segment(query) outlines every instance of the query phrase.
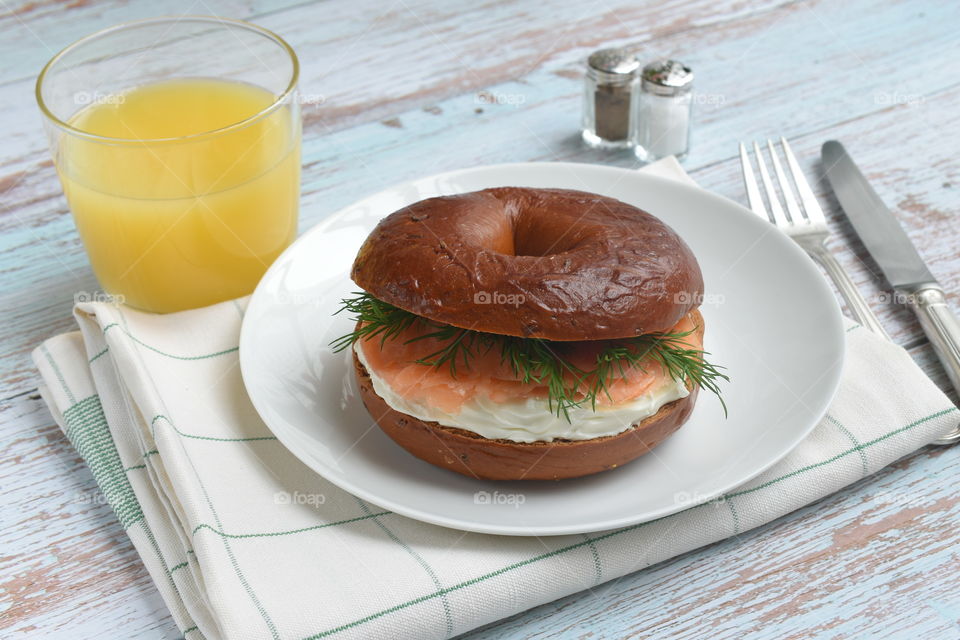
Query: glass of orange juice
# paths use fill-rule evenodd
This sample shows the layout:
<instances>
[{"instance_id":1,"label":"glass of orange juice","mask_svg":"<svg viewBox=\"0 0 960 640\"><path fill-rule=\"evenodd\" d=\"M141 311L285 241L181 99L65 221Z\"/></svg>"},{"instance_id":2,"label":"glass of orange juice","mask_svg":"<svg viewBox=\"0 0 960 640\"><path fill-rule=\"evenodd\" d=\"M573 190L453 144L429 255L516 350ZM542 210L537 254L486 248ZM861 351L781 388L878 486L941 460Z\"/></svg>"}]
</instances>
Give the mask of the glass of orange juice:
<instances>
[{"instance_id":1,"label":"glass of orange juice","mask_svg":"<svg viewBox=\"0 0 960 640\"><path fill-rule=\"evenodd\" d=\"M152 19L117 26L81 39L55 56L40 73L35 89L60 181L97 279L109 294L141 310L168 312L204 306L250 293L271 263L296 236L299 198L301 121L296 91L299 67L294 50L278 36L253 24L202 16Z\"/></svg>"}]
</instances>

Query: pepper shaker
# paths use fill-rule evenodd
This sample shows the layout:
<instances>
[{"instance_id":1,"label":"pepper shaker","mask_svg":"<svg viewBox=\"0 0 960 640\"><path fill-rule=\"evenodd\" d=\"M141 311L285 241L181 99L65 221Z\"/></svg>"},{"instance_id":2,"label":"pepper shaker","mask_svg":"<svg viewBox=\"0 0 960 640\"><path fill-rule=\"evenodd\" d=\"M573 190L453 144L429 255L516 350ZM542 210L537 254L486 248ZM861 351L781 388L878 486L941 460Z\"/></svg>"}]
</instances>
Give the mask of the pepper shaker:
<instances>
[{"instance_id":1,"label":"pepper shaker","mask_svg":"<svg viewBox=\"0 0 960 640\"><path fill-rule=\"evenodd\" d=\"M583 110L582 137L589 146L602 148L627 148L631 146L639 84L639 62L633 52L620 48L598 50L588 58L585 85Z\"/></svg>"},{"instance_id":2,"label":"pepper shaker","mask_svg":"<svg viewBox=\"0 0 960 640\"><path fill-rule=\"evenodd\" d=\"M692 94L693 73L690 68L675 60L662 60L647 65L642 69L637 113L633 134L635 155L642 161L650 162L672 155L681 161L688 153Z\"/></svg>"}]
</instances>

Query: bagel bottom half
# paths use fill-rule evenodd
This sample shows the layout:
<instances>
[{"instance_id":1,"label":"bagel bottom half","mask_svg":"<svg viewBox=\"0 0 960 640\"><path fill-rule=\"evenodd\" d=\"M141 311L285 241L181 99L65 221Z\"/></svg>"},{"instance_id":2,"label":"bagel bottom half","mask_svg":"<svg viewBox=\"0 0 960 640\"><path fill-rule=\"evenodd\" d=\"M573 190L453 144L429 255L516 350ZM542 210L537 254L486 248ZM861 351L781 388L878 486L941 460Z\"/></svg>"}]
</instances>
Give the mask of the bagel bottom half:
<instances>
[{"instance_id":1,"label":"bagel bottom half","mask_svg":"<svg viewBox=\"0 0 960 640\"><path fill-rule=\"evenodd\" d=\"M616 468L650 451L672 434L688 419L694 407L699 388L691 385L689 395L665 405L657 412L619 434L585 440L557 440L550 442L521 443L503 439L489 439L466 430L424 421L393 409L375 392L369 374L354 352L354 365L363 403L380 428L399 445L415 456L431 464L472 477L491 480L555 480L578 477ZM703 331L702 319L698 317L699 331Z\"/></svg>"}]
</instances>

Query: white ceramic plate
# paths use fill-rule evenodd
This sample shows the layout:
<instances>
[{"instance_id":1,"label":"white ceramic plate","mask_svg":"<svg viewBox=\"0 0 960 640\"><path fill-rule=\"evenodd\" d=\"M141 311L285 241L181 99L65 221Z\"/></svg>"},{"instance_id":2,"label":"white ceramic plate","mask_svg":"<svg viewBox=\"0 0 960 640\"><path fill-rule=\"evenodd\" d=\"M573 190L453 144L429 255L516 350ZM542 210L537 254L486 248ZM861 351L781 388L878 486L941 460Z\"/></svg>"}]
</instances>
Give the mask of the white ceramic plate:
<instances>
[{"instance_id":1,"label":"white ceramic plate","mask_svg":"<svg viewBox=\"0 0 960 640\"><path fill-rule=\"evenodd\" d=\"M240 358L245 384L255 407L271 430L300 460L337 486L376 505L425 522L471 531L515 535L549 535L591 532L647 521L717 497L769 468L803 439L823 415L837 388L844 350L841 316L834 295L811 260L787 237L739 205L694 187L624 169L572 163L532 163L490 166L445 173L390 188L335 213L303 235L269 269L250 300L240 339ZM726 366L732 382L723 386L730 417L725 420L718 400L703 392L688 423L651 453L619 469L584 478L555 482L483 482L436 468L409 455L376 427L359 400L348 352L333 354L327 343L353 328L346 315L332 316L341 298L358 289L347 277L357 249L378 220L404 205L428 197L506 185L573 188L614 197L647 210L671 225L692 248L705 276L706 347L713 362Z\"/></svg>"}]
</instances>

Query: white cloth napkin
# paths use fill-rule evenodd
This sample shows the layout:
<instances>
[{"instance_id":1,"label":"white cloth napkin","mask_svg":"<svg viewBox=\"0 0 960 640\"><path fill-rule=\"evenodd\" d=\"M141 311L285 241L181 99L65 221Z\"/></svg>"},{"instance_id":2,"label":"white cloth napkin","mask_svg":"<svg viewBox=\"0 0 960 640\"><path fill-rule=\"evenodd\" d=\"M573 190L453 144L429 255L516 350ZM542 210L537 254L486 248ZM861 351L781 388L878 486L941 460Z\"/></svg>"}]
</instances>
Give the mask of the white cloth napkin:
<instances>
[{"instance_id":1,"label":"white cloth napkin","mask_svg":"<svg viewBox=\"0 0 960 640\"><path fill-rule=\"evenodd\" d=\"M138 551L181 631L188 638L445 638L622 575L767 522L842 488L948 432L960 419L957 409L923 374L903 350L850 323L842 384L828 415L804 442L773 468L723 498L650 523L590 535L541 538L503 537L459 532L394 515L343 492L307 469L274 438L254 411L245 392L238 365L237 345L245 300L162 317L104 303L83 303L74 310L81 331L51 338L33 353L43 380L41 390L53 414L90 469ZM689 180L672 159L648 168L658 174Z\"/></svg>"}]
</instances>

